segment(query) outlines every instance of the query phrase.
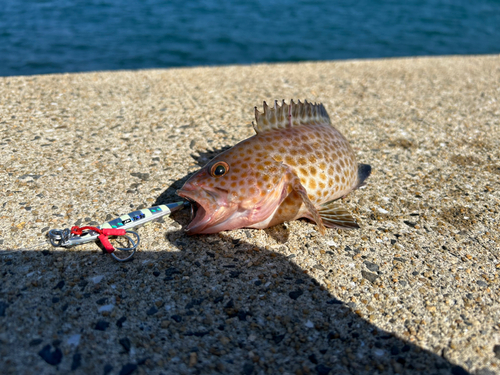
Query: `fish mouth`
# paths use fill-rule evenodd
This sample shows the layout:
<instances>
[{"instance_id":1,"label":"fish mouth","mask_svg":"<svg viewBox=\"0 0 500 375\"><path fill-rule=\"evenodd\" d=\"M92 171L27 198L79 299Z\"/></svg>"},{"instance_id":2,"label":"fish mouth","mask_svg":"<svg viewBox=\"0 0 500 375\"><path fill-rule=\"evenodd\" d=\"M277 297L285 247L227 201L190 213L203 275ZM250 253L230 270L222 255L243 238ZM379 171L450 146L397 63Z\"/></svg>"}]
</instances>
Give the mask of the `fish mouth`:
<instances>
[{"instance_id":1,"label":"fish mouth","mask_svg":"<svg viewBox=\"0 0 500 375\"><path fill-rule=\"evenodd\" d=\"M177 195L188 200L194 208L194 217L185 229L188 235L197 234L204 234L215 233L219 231L216 227L227 220L231 215L232 210L228 210L227 197L228 191L220 188L215 188L211 189L205 188L199 188L196 190L183 189L176 191Z\"/></svg>"}]
</instances>

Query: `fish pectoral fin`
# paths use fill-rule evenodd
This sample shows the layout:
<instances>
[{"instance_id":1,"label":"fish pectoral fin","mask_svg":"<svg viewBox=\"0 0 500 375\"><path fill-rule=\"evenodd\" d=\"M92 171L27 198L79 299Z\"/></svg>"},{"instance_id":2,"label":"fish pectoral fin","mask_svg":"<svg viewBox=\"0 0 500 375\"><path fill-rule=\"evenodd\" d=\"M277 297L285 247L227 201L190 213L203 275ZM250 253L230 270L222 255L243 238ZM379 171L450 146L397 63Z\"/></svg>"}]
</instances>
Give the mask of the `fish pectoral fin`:
<instances>
[{"instance_id":1,"label":"fish pectoral fin","mask_svg":"<svg viewBox=\"0 0 500 375\"><path fill-rule=\"evenodd\" d=\"M325 226L332 228L347 229L355 229L360 228L351 214L335 200L327 203L321 206L319 210L319 214Z\"/></svg>"},{"instance_id":2,"label":"fish pectoral fin","mask_svg":"<svg viewBox=\"0 0 500 375\"><path fill-rule=\"evenodd\" d=\"M307 209L311 215L313 220L317 223L319 231L322 235L326 234L326 229L320 214L312 202L309 198L306 190L300 182L297 176L291 184L294 191L296 191L301 197Z\"/></svg>"}]
</instances>

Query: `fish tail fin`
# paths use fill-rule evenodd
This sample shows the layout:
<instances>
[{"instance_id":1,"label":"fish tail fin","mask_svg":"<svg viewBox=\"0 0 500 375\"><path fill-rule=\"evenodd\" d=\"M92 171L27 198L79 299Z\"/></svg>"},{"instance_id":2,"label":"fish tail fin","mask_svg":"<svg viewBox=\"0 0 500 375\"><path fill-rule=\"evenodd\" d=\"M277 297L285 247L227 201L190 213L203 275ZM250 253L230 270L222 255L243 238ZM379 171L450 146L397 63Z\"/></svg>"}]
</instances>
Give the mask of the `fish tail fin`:
<instances>
[{"instance_id":1,"label":"fish tail fin","mask_svg":"<svg viewBox=\"0 0 500 375\"><path fill-rule=\"evenodd\" d=\"M323 223L326 227L344 229L355 229L360 228L351 214L335 200L326 203L322 205L318 211Z\"/></svg>"},{"instance_id":2,"label":"fish tail fin","mask_svg":"<svg viewBox=\"0 0 500 375\"><path fill-rule=\"evenodd\" d=\"M365 185L366 181L366 179L370 176L372 169L370 165L366 164L359 164L358 167L358 175L355 187L353 188L355 189L359 188Z\"/></svg>"}]
</instances>

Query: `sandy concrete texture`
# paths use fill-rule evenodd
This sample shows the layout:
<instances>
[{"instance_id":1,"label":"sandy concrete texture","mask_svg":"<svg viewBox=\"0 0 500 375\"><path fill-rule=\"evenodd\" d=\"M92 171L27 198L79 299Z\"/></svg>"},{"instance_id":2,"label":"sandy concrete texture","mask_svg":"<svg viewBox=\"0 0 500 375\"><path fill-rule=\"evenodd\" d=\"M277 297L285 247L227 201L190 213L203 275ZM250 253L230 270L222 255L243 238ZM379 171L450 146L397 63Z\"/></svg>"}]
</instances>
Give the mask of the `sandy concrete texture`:
<instances>
[{"instance_id":1,"label":"sandy concrete texture","mask_svg":"<svg viewBox=\"0 0 500 375\"><path fill-rule=\"evenodd\" d=\"M243 66L92 73L0 78L0 372L4 374L365 374L500 374L500 235L500 55ZM361 229L353 231L328 230L327 236L319 236L315 224L302 219L265 230L242 229L215 235L186 236L182 229L189 221L189 213L181 212L138 229L143 241L132 263L116 263L93 243L69 249L54 249L44 241L48 229L100 223L136 209L177 200L175 192L189 176L219 152L252 135L253 108L266 102L292 98L323 102L335 126L350 140L360 162L371 164L374 169L366 187L350 194L344 203L360 221Z\"/></svg>"}]
</instances>

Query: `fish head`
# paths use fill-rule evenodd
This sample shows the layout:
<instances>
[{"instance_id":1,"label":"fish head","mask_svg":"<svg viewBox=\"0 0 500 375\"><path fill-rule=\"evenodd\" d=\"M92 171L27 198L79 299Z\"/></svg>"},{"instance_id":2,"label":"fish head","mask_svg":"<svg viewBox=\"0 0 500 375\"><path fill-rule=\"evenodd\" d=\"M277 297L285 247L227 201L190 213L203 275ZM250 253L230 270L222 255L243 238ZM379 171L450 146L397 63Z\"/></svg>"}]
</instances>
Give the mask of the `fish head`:
<instances>
[{"instance_id":1,"label":"fish head","mask_svg":"<svg viewBox=\"0 0 500 375\"><path fill-rule=\"evenodd\" d=\"M188 199L196 208L196 215L186 229L188 234L206 234L246 227L264 220L272 214L286 196L287 192L285 176L280 168L281 164L274 161L264 161L258 158L252 160L244 151L234 152L233 148L215 158L191 177L177 193L181 197ZM244 157L235 157L238 155L244 155Z\"/></svg>"}]
</instances>

